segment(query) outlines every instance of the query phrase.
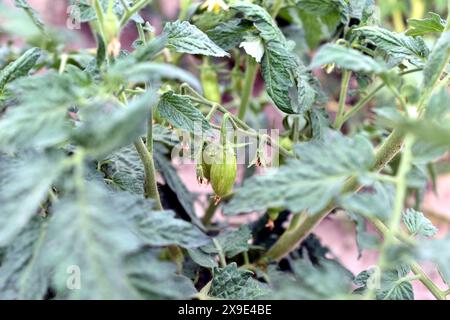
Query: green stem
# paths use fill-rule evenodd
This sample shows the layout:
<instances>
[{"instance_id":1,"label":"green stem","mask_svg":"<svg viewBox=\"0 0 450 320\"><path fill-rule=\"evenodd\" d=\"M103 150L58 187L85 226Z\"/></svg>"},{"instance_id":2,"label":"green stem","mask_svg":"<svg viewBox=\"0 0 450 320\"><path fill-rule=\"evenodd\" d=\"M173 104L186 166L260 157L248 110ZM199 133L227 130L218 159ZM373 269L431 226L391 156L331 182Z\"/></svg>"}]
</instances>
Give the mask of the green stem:
<instances>
[{"instance_id":1,"label":"green stem","mask_svg":"<svg viewBox=\"0 0 450 320\"><path fill-rule=\"evenodd\" d=\"M283 4L283 0L275 0L273 5L272 6L271 15L273 19L275 19L279 12Z\"/></svg>"},{"instance_id":2,"label":"green stem","mask_svg":"<svg viewBox=\"0 0 450 320\"><path fill-rule=\"evenodd\" d=\"M218 207L218 205L214 199L211 199L209 204L202 219L202 222L206 227L210 225L211 223L212 218L213 218L216 211Z\"/></svg>"},{"instance_id":3,"label":"green stem","mask_svg":"<svg viewBox=\"0 0 450 320\"><path fill-rule=\"evenodd\" d=\"M138 0L133 6L128 8L128 10L125 10L125 12L120 21L120 25L121 27L125 26L132 16L137 13L151 2L151 0ZM97 1L99 0L95 0Z\"/></svg>"},{"instance_id":4,"label":"green stem","mask_svg":"<svg viewBox=\"0 0 450 320\"><path fill-rule=\"evenodd\" d=\"M104 43L106 44L104 28L104 19L105 21L103 9L99 1L100 0L92 0L95 12L96 12L97 20L97 25L99 29L99 31Z\"/></svg>"},{"instance_id":5,"label":"green stem","mask_svg":"<svg viewBox=\"0 0 450 320\"><path fill-rule=\"evenodd\" d=\"M386 84L383 82L376 87L356 104L356 105L343 115L340 121L336 126L337 129L340 129L345 122L347 121L364 107L381 89L385 87ZM422 68L418 68L414 69L408 70L399 74L401 76L402 76L417 72L422 71Z\"/></svg>"},{"instance_id":6,"label":"green stem","mask_svg":"<svg viewBox=\"0 0 450 320\"><path fill-rule=\"evenodd\" d=\"M238 113L238 118L242 120L245 118L246 111L253 91L255 81L258 68L258 64L254 58L247 54L246 61L246 69L244 81L244 85L241 96L241 101Z\"/></svg>"},{"instance_id":7,"label":"green stem","mask_svg":"<svg viewBox=\"0 0 450 320\"><path fill-rule=\"evenodd\" d=\"M342 118L343 117L345 113L345 109L346 101L351 75L351 71L345 70L343 74L341 88L339 102L338 110L335 121L334 126L335 128L339 129L341 125L339 124L342 123L341 117Z\"/></svg>"},{"instance_id":8,"label":"green stem","mask_svg":"<svg viewBox=\"0 0 450 320\"><path fill-rule=\"evenodd\" d=\"M398 241L394 234L394 230L399 230L402 215L407 191L407 183L406 181L407 175L411 168L412 160L412 149L414 142L414 138L408 134L405 139L405 144L399 167L397 173L395 182L396 186L396 191L393 211L390 217L388 228L389 232L385 233L384 241L379 251L378 268L380 275L382 275L384 271L390 267L387 258L388 247L390 247ZM365 296L371 299L375 291L373 288L368 290Z\"/></svg>"},{"instance_id":9,"label":"green stem","mask_svg":"<svg viewBox=\"0 0 450 320\"><path fill-rule=\"evenodd\" d=\"M163 206L162 206L157 186L155 165L154 164L153 155L148 151L146 146L140 137L134 143L134 145L144 166L145 180L144 188L145 190L145 197L153 199L155 201L157 210L163 210Z\"/></svg>"},{"instance_id":10,"label":"green stem","mask_svg":"<svg viewBox=\"0 0 450 320\"><path fill-rule=\"evenodd\" d=\"M215 247L218 252L220 264L222 268L226 267L227 263L226 264L226 260L222 247L219 242L216 238L212 238L213 243Z\"/></svg>"}]
</instances>

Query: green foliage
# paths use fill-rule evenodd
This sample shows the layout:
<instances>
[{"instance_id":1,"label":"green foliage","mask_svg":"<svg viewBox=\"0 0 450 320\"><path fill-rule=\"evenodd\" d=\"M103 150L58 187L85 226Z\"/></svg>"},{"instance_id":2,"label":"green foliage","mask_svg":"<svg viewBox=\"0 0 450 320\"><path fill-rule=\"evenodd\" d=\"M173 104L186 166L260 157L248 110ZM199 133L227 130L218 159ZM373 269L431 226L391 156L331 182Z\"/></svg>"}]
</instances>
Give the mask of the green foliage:
<instances>
[{"instance_id":1,"label":"green foliage","mask_svg":"<svg viewBox=\"0 0 450 320\"><path fill-rule=\"evenodd\" d=\"M443 300L450 294L449 238L438 219L431 219L423 201L432 186L439 195L439 174L446 173L445 156L450 147L449 112L450 22L442 20L444 1L425 2L427 15L414 11L415 19L407 19L408 7L383 6L381 18L374 0L232 1L212 12L199 4L183 0L179 16L168 22L162 17L162 32L138 14L148 6L154 14L157 4L143 0L72 0L69 22L86 23L98 44L92 50L74 32L45 24L26 0L15 0L16 7L1 5L0 90L0 299L379 299L414 300L413 281L422 282L435 298ZM326 248L310 233L330 213L344 211L355 226L359 258L369 249L378 251L376 265L354 277L335 256L337 242ZM236 191L211 199L209 188L196 189L189 183L195 175L202 185L207 179L204 150L220 141L226 143L244 165L226 167L214 159L221 172L211 177L214 190L237 171ZM424 262L435 266L446 285L436 285L419 265ZM279 129L280 138L257 131L264 128ZM131 39L124 27L137 30L137 39ZM228 216L255 212L263 215L234 218ZM214 77L204 77L205 65L209 66ZM134 42L129 50L122 36ZM214 97L207 93L210 87L216 88ZM256 170L252 165L271 167Z\"/></svg>"},{"instance_id":2,"label":"green foliage","mask_svg":"<svg viewBox=\"0 0 450 320\"><path fill-rule=\"evenodd\" d=\"M353 139L345 137L338 133L330 131L323 141L317 140L297 145L295 151L299 159L289 160L285 165L262 176L256 176L247 180L232 200L225 208L225 213L231 215L245 212L262 211L272 208L282 207L297 212L304 210L313 215L324 209L330 201L340 194L347 177L362 175L371 168L374 162L373 149L369 142L361 137Z\"/></svg>"}]
</instances>

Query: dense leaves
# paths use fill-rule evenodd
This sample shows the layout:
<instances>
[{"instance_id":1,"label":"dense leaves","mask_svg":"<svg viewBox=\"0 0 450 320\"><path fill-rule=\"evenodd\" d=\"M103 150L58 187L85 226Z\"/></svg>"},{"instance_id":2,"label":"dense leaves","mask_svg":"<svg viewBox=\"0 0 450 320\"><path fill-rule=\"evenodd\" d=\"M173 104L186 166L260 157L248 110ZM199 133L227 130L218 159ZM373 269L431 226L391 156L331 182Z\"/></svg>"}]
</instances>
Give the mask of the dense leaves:
<instances>
[{"instance_id":1,"label":"dense leaves","mask_svg":"<svg viewBox=\"0 0 450 320\"><path fill-rule=\"evenodd\" d=\"M295 151L299 159L289 160L287 164L262 176L255 176L246 181L229 204L225 208L225 214L236 214L244 212L261 211L271 208L286 208L295 212L306 210L312 215L325 208L333 198L339 195L345 182L349 177L363 174L373 166L374 157L372 148L368 141L361 137L350 139L334 132L329 132L324 141L317 140L297 145Z\"/></svg>"}]
</instances>

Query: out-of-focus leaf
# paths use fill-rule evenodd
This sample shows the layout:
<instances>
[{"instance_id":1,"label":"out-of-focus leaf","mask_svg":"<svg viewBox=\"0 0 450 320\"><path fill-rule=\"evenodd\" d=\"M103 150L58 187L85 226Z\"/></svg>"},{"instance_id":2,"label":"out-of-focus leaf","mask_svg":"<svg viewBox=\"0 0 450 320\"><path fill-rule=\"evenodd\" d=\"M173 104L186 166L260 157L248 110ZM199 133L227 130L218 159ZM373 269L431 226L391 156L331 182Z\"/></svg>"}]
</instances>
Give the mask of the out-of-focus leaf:
<instances>
[{"instance_id":1,"label":"out-of-focus leaf","mask_svg":"<svg viewBox=\"0 0 450 320\"><path fill-rule=\"evenodd\" d=\"M61 198L55 206L48 225L48 234L42 256L42 262L44 266L53 270L52 282L58 297L81 299L135 299L139 297L135 288L129 283L123 262L126 255L138 249L141 245L139 239L132 229L132 223L126 216L132 213L125 210L134 205L135 197L114 197L107 190L96 183L82 181L71 194ZM75 291L67 287L68 276L72 276L74 286L80 285ZM77 277L81 281L77 284Z\"/></svg>"},{"instance_id":2,"label":"out-of-focus leaf","mask_svg":"<svg viewBox=\"0 0 450 320\"><path fill-rule=\"evenodd\" d=\"M376 182L371 188L371 190L364 191L354 194L350 194L342 196L339 201L341 206L347 210L369 218L375 217L387 222L393 209L393 206L395 194L395 190L392 185Z\"/></svg>"},{"instance_id":3,"label":"out-of-focus leaf","mask_svg":"<svg viewBox=\"0 0 450 320\"><path fill-rule=\"evenodd\" d=\"M450 58L450 30L449 30L442 33L432 50L430 54L427 62L424 67L423 74L423 89L425 93L428 90L432 90L434 85L441 75L442 71L445 70Z\"/></svg>"},{"instance_id":4,"label":"out-of-focus leaf","mask_svg":"<svg viewBox=\"0 0 450 320\"><path fill-rule=\"evenodd\" d=\"M147 250L142 250L126 257L125 264L125 269L130 282L139 292L143 299L188 299L197 293L192 281L181 275L177 274L177 270L175 265L169 262L159 261L157 257L154 253Z\"/></svg>"},{"instance_id":5,"label":"out-of-focus leaf","mask_svg":"<svg viewBox=\"0 0 450 320\"><path fill-rule=\"evenodd\" d=\"M313 61L311 63L310 68L316 68L328 64L335 64L339 67L348 70L360 72L374 73L379 74L385 72L386 68L382 65L370 57L356 50L333 44L327 44L320 48L314 57Z\"/></svg>"},{"instance_id":6,"label":"out-of-focus leaf","mask_svg":"<svg viewBox=\"0 0 450 320\"><path fill-rule=\"evenodd\" d=\"M450 285L450 263L449 265L450 257L450 236L448 234L446 238L440 239L435 239L421 242L418 249L418 255L420 259L433 262L437 265L442 276L445 282Z\"/></svg>"},{"instance_id":7,"label":"out-of-focus leaf","mask_svg":"<svg viewBox=\"0 0 450 320\"><path fill-rule=\"evenodd\" d=\"M444 31L446 25L446 21L437 14L430 11L425 18L419 19L408 19L409 28L406 33L406 35L411 36L422 36L429 33L439 33Z\"/></svg>"},{"instance_id":8,"label":"out-of-focus leaf","mask_svg":"<svg viewBox=\"0 0 450 320\"><path fill-rule=\"evenodd\" d=\"M307 259L296 260L291 262L291 266L293 273L292 275L272 270L269 274L271 286L274 292L264 298L287 300L298 299L306 300L327 299L336 299L343 298L351 292L351 284L353 275L338 263L332 260L320 259L318 266L315 266Z\"/></svg>"},{"instance_id":9,"label":"out-of-focus leaf","mask_svg":"<svg viewBox=\"0 0 450 320\"><path fill-rule=\"evenodd\" d=\"M1 205L0 216L0 246L5 246L24 228L34 215L38 213L39 206L46 197L53 183L60 175L63 169L61 157L54 155L36 154L25 154L19 157L12 157L0 156L0 201Z\"/></svg>"},{"instance_id":10,"label":"out-of-focus leaf","mask_svg":"<svg viewBox=\"0 0 450 320\"><path fill-rule=\"evenodd\" d=\"M6 248L3 262L0 265L0 299L5 300L12 300L23 299L28 300L43 299L47 291L50 280L50 276L47 270L40 267L36 262L42 259L42 254L43 244L47 235L47 224L43 219L36 217L29 222L27 226L14 240L10 246Z\"/></svg>"},{"instance_id":11,"label":"out-of-focus leaf","mask_svg":"<svg viewBox=\"0 0 450 320\"><path fill-rule=\"evenodd\" d=\"M129 144L145 132L145 128L150 110L156 102L157 95L155 91L146 93L130 102L127 107L122 107L112 104L107 104L100 108L90 108L80 114L81 124L73 134L73 139L91 155L98 158L105 156L113 151Z\"/></svg>"}]
</instances>

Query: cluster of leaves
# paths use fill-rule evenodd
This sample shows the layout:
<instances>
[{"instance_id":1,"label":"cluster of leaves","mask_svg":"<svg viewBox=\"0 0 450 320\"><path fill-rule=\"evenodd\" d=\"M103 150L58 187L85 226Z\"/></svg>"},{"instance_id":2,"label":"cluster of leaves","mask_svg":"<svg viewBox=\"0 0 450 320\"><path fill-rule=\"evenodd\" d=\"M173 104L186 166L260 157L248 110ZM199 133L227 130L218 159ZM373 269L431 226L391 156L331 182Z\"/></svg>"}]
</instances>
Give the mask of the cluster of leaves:
<instances>
[{"instance_id":1,"label":"cluster of leaves","mask_svg":"<svg viewBox=\"0 0 450 320\"><path fill-rule=\"evenodd\" d=\"M413 299L412 281L422 280L437 298L444 298L449 290L441 291L423 274L416 261L434 261L445 283L450 286L450 238L432 239L438 230L419 208L429 180L435 181L434 161L450 149L449 113L450 23L434 12L421 19L409 19L409 29L401 34L379 26L374 0L338 0L230 1L226 9L214 14L186 1L179 20L166 23L158 36L139 13L149 2L109 0L73 1L71 15L90 25L98 43L95 53L85 50L68 52L25 0L16 0L16 6L24 11L35 32L27 39L32 46L19 51L6 46L0 60L0 299L163 299L200 298L235 299L317 299L354 298L361 294L380 299ZM295 145L283 157L281 167L260 175L250 175L223 206L225 216L257 212L263 214L254 224L231 228L223 222L212 229L207 219L200 220L194 206L195 197L183 183L169 157L180 142L172 134L181 130L195 136L199 127L210 136L218 129L210 115L218 110L230 116L233 124L249 131L244 119L260 127L262 107L269 101L285 116L286 131L282 135ZM358 249L380 247L380 266L354 276L336 260L324 256L327 250L310 234L312 226L334 208L343 208L356 225ZM241 56L246 58L248 70L260 70L266 95L251 104L253 108L239 120L228 111L237 101L224 106L201 97L207 95L205 82L183 66L182 55L192 55L199 59L232 60L231 80L212 83L234 98L245 95L246 81L254 81L255 74L242 77ZM323 66L330 72L338 70L344 74L335 125L330 122L327 107L327 93L312 72ZM140 32L132 50L116 52L121 28L132 21ZM376 121L358 122L354 117L381 89L383 93L374 106ZM350 79L355 78L357 105L345 111ZM299 227L307 238L291 238L284 225L292 215L292 229ZM403 155L389 142L393 134L402 137L396 144L401 146L406 140ZM368 222L376 226L385 239L367 231ZM406 206L406 195L415 195L416 206ZM281 256L270 256L276 246L284 248ZM311 62L306 53L317 49ZM344 135L339 129L344 125L350 134ZM272 257L279 261L267 267ZM156 172L161 176L157 185Z\"/></svg>"}]
</instances>

